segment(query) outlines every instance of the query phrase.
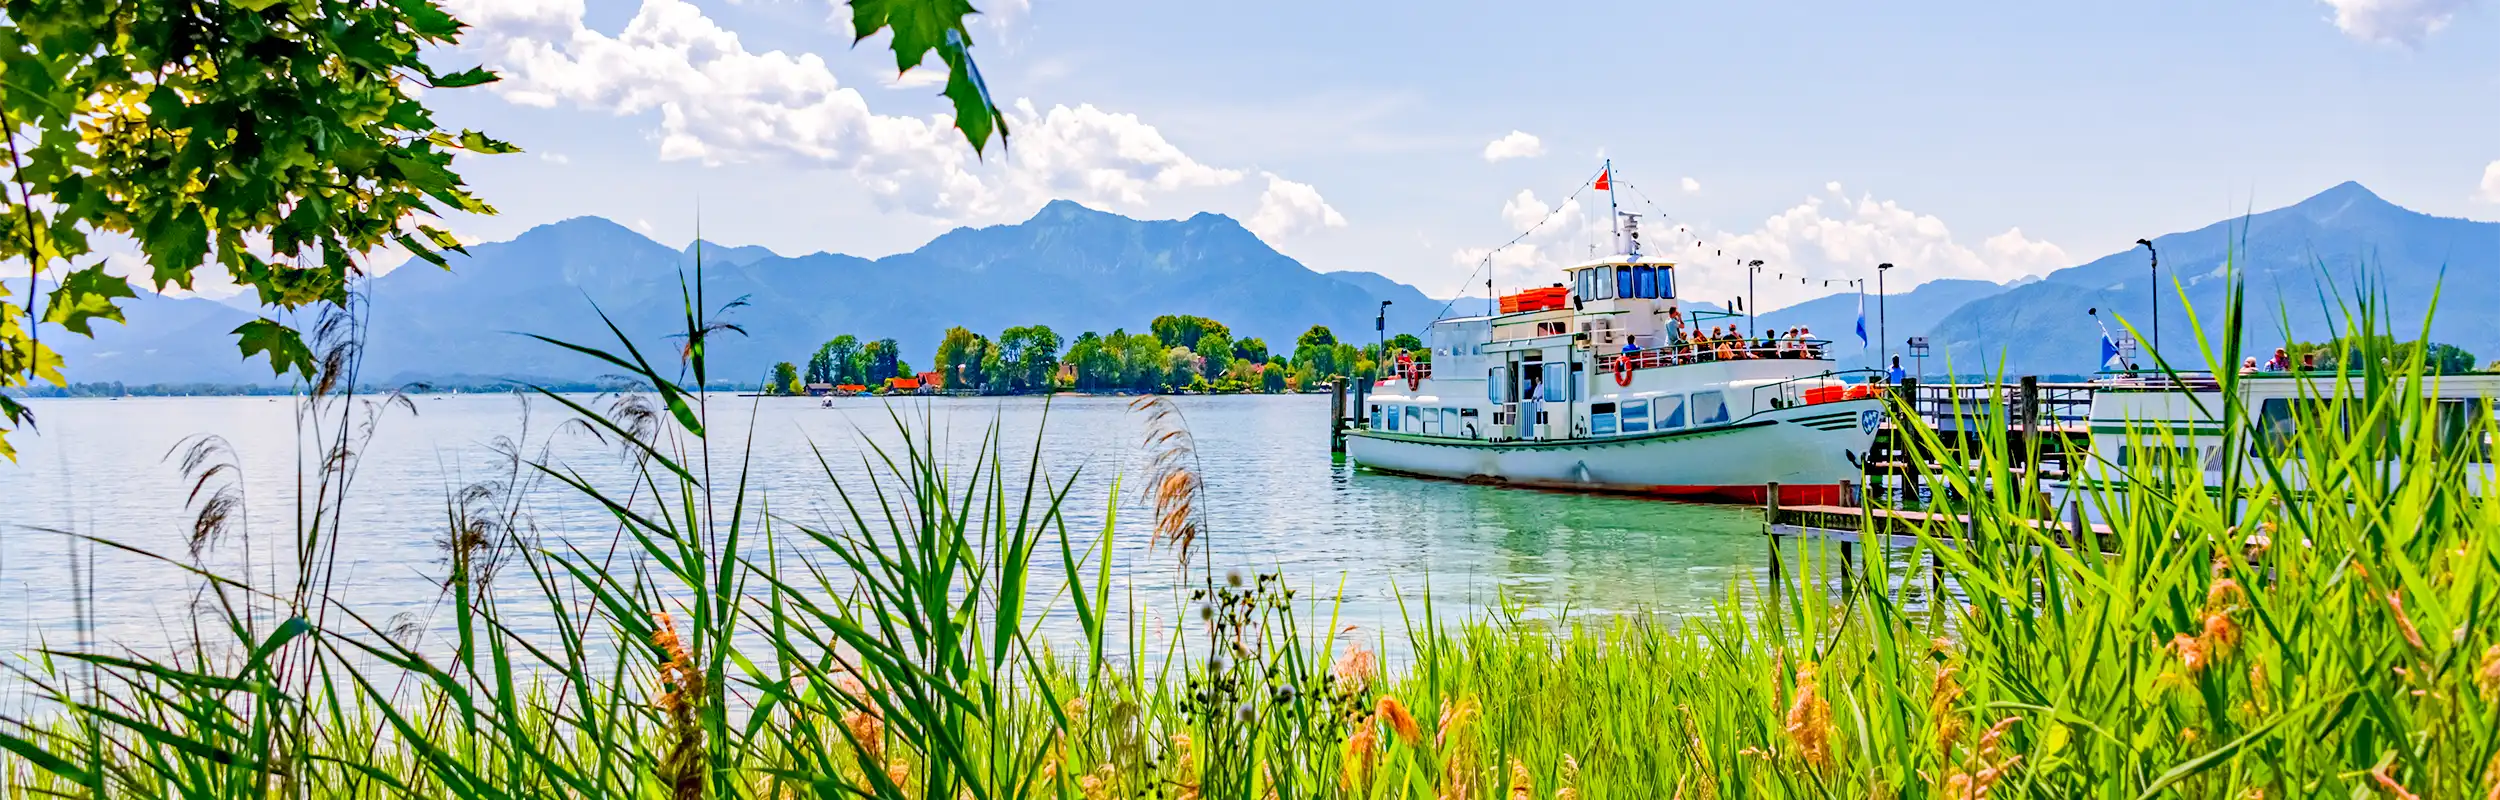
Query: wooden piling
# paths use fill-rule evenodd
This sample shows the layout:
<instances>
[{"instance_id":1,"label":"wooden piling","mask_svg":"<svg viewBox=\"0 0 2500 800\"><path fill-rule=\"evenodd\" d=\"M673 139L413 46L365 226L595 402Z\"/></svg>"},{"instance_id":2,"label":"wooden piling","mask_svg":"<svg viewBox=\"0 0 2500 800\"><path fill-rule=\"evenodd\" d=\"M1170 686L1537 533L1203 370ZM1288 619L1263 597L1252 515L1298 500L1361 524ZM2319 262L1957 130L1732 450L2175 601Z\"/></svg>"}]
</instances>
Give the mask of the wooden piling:
<instances>
[{"instance_id":1,"label":"wooden piling","mask_svg":"<svg viewBox=\"0 0 2500 800\"><path fill-rule=\"evenodd\" d=\"M1339 380L1331 387L1332 407L1330 425L1330 445L1332 453L1345 453L1345 441L1348 382Z\"/></svg>"}]
</instances>

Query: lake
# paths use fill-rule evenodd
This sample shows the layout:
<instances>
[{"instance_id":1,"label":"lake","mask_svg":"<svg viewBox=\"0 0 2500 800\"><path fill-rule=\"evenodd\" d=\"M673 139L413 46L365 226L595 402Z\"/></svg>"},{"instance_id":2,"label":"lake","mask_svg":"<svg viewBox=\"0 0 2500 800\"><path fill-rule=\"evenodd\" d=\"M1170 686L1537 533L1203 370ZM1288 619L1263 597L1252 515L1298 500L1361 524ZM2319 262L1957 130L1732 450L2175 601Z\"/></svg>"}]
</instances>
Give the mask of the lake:
<instances>
[{"instance_id":1,"label":"lake","mask_svg":"<svg viewBox=\"0 0 2500 800\"><path fill-rule=\"evenodd\" d=\"M1364 473L1332 460L1327 448L1327 396L1179 397L1206 481L1212 552L1216 567L1282 572L1308 596L1344 593L1343 622L1380 631L1399 628L1401 595L1418 612L1427 587L1439 615L1474 612L1504 600L1544 613L1650 610L1682 614L1704 611L1738 580L1760 574L1768 560L1756 513L1748 509L1498 488ZM184 560L193 517L177 451L187 436L213 433L230 443L242 475L244 534L210 546L200 562L220 572L241 571L247 544L260 564L293 540L305 427L291 398L33 399L40 428L13 434L19 462L0 466L0 495L8 498L0 538L0 653L23 655L35 643L75 644L82 593L92 598L97 639L145 648L177 638L192 625L200 583L174 567L111 548L74 551L63 530L93 535ZM839 399L714 397L710 410L716 475L734 475L739 448L751 447L749 482L778 518L835 527L845 515L816 453L856 492L865 485L867 442L900 443L894 414L930 427L951 463L964 467L994 424L1011 473L1021 474L1038 434L1050 479L1077 478L1069 502L1072 529L1091 540L1115 500L1119 510L1115 571L1160 627L1177 607L1172 553L1149 545L1150 505L1141 497L1144 421L1124 397ZM375 415L346 501L336 594L373 620L434 610L446 562L436 541L446 532L450 498L464 486L509 476L509 445L622 493L632 486L616 449L562 424L573 415L553 401L504 395L419 396ZM613 519L579 492L525 472L518 492L539 543L601 552L618 539ZM1042 620L1046 631L1074 630L1064 612Z\"/></svg>"}]
</instances>

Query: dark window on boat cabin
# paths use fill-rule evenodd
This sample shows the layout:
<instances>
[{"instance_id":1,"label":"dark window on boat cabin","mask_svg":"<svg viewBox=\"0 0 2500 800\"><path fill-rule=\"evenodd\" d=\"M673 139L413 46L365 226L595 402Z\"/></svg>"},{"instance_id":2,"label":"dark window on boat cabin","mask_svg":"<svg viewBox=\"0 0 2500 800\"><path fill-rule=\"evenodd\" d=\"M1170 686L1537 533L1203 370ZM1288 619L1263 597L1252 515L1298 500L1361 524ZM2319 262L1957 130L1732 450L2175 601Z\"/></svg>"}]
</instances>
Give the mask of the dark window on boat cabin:
<instances>
[{"instance_id":1,"label":"dark window on boat cabin","mask_svg":"<svg viewBox=\"0 0 2500 800\"><path fill-rule=\"evenodd\" d=\"M1385 412L1387 424L1387 430L1394 431L1400 431L1400 416L1398 407L1394 406L1387 406Z\"/></svg>"},{"instance_id":2,"label":"dark window on boat cabin","mask_svg":"<svg viewBox=\"0 0 2500 800\"><path fill-rule=\"evenodd\" d=\"M1617 407L1615 403L1596 403L1591 406L1590 431L1592 435L1604 436L1616 433L1616 413Z\"/></svg>"},{"instance_id":3,"label":"dark window on boat cabin","mask_svg":"<svg viewBox=\"0 0 2500 800\"><path fill-rule=\"evenodd\" d=\"M1548 402L1565 402L1572 399L1568 381L1567 365L1560 363L1549 363L1544 365L1543 390L1543 399Z\"/></svg>"},{"instance_id":4,"label":"dark window on boat cabin","mask_svg":"<svg viewBox=\"0 0 2500 800\"><path fill-rule=\"evenodd\" d=\"M1369 408L1370 427L1374 429L1383 429L1383 414L1379 405L1373 404Z\"/></svg>"},{"instance_id":5,"label":"dark window on boat cabin","mask_svg":"<svg viewBox=\"0 0 2500 800\"><path fill-rule=\"evenodd\" d=\"M1635 268L1635 291L1638 297L1648 299L1654 299L1659 297L1658 290L1657 272L1656 268L1643 266Z\"/></svg>"},{"instance_id":6,"label":"dark window on boat cabin","mask_svg":"<svg viewBox=\"0 0 2500 800\"><path fill-rule=\"evenodd\" d=\"M2140 462L2155 469L2166 470L2184 467L2201 467L2203 461L2197 448L2192 446L2122 445L2119 450L2117 462L2120 468L2127 468Z\"/></svg>"},{"instance_id":7,"label":"dark window on boat cabin","mask_svg":"<svg viewBox=\"0 0 2500 800\"><path fill-rule=\"evenodd\" d=\"M2334 413L2323 401L2276 398L2261 401L2253 445L2258 453L2273 455L2298 455L2300 430L2330 423Z\"/></svg>"},{"instance_id":8,"label":"dark window on boat cabin","mask_svg":"<svg viewBox=\"0 0 2500 800\"><path fill-rule=\"evenodd\" d=\"M2488 400L2483 398L2437 400L2436 416L2436 432L2440 446L2447 452L2463 454L2470 463L2493 463L2493 444L2489 436L2489 420L2492 410Z\"/></svg>"},{"instance_id":9,"label":"dark window on boat cabin","mask_svg":"<svg viewBox=\"0 0 2500 800\"><path fill-rule=\"evenodd\" d=\"M1642 399L1623 401L1619 428L1624 433L1640 433L1650 431L1650 401Z\"/></svg>"},{"instance_id":10,"label":"dark window on boat cabin","mask_svg":"<svg viewBox=\"0 0 2500 800\"><path fill-rule=\"evenodd\" d=\"M1583 401L1587 398L1586 383L1586 365L1576 361L1569 364L1570 376L1568 383L1571 401Z\"/></svg>"},{"instance_id":11,"label":"dark window on boat cabin","mask_svg":"<svg viewBox=\"0 0 2500 800\"><path fill-rule=\"evenodd\" d=\"M1669 395L1656 398L1652 405L1651 415L1657 430L1672 430L1684 427L1685 404L1681 395Z\"/></svg>"},{"instance_id":12,"label":"dark window on boat cabin","mask_svg":"<svg viewBox=\"0 0 2500 800\"><path fill-rule=\"evenodd\" d=\"M1432 427L1429 419L1420 414L1417 406L1405 406L1405 415L1411 422L1411 426L1416 433L1432 433Z\"/></svg>"},{"instance_id":13,"label":"dark window on boat cabin","mask_svg":"<svg viewBox=\"0 0 2500 800\"><path fill-rule=\"evenodd\" d=\"M1709 425L1727 422L1729 415L1722 391L1712 390L1693 393L1691 401L1693 421L1694 425Z\"/></svg>"},{"instance_id":14,"label":"dark window on boat cabin","mask_svg":"<svg viewBox=\"0 0 2500 800\"><path fill-rule=\"evenodd\" d=\"M1635 281L1635 269L1630 267L1614 269L1616 280L1617 296L1628 299L1638 297Z\"/></svg>"}]
</instances>

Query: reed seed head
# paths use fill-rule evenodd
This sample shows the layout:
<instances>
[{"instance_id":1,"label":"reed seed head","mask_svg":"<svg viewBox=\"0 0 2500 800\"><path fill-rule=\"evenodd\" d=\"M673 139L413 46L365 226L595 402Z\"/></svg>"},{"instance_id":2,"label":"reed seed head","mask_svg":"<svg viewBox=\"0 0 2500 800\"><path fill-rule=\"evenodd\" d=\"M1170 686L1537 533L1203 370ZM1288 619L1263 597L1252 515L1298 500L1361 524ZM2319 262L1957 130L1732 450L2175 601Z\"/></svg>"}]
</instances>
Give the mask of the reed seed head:
<instances>
[{"instance_id":1,"label":"reed seed head","mask_svg":"<svg viewBox=\"0 0 2500 800\"><path fill-rule=\"evenodd\" d=\"M1803 660L1797 668L1795 690L1791 704L1785 716L1785 732L1797 747L1799 756L1808 764L1818 769L1830 766L1832 762L1831 739L1833 735L1829 704L1821 697L1817 663Z\"/></svg>"},{"instance_id":2,"label":"reed seed head","mask_svg":"<svg viewBox=\"0 0 2500 800\"><path fill-rule=\"evenodd\" d=\"M1420 727L1405 705L1393 696L1382 696L1378 703L1376 713L1398 737L1404 740L1410 745L1420 744L1422 737Z\"/></svg>"}]
</instances>

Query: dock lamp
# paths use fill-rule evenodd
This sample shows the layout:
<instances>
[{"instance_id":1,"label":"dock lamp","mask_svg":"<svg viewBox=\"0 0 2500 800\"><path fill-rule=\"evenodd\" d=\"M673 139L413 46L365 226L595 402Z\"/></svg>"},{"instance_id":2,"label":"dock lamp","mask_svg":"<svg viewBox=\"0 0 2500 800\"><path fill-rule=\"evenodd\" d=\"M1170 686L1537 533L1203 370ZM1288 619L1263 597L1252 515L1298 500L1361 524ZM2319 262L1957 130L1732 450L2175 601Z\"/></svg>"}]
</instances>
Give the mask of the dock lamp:
<instances>
[{"instance_id":1,"label":"dock lamp","mask_svg":"<svg viewBox=\"0 0 2500 800\"><path fill-rule=\"evenodd\" d=\"M1881 356L1877 365L1878 370L1885 369L1889 364L1889 341L1887 332L1887 315L1885 311L1884 275L1889 269L1894 268L1894 264L1886 262L1878 264L1878 287L1879 323L1878 338L1881 343Z\"/></svg>"},{"instance_id":2,"label":"dock lamp","mask_svg":"<svg viewBox=\"0 0 2500 800\"><path fill-rule=\"evenodd\" d=\"M1388 357L1385 346L1385 314L1392 301L1382 300L1379 304L1378 315L1376 319L1376 332L1378 336L1378 343L1376 347L1374 378L1378 377Z\"/></svg>"},{"instance_id":3,"label":"dock lamp","mask_svg":"<svg viewBox=\"0 0 2500 800\"><path fill-rule=\"evenodd\" d=\"M2151 260L2150 269L2151 275L2152 325L2154 351L2158 364L2159 334L2158 253L2151 241L2139 238L2135 243L2147 249Z\"/></svg>"}]
</instances>

